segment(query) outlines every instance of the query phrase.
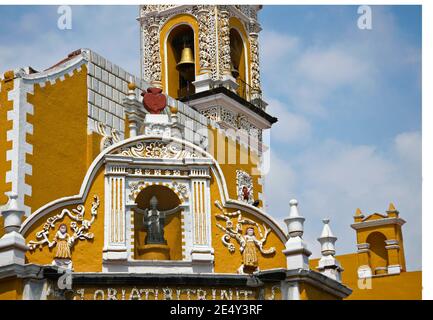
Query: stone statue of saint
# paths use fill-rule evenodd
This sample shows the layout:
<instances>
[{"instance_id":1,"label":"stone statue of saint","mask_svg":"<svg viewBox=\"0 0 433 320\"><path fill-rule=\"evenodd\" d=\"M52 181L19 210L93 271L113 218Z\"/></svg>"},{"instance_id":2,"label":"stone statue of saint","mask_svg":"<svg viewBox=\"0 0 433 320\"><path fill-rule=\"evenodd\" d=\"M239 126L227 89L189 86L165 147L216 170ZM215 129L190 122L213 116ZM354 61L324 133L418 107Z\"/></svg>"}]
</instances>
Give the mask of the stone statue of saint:
<instances>
[{"instance_id":1,"label":"stone statue of saint","mask_svg":"<svg viewBox=\"0 0 433 320\"><path fill-rule=\"evenodd\" d=\"M153 196L150 200L150 208L144 209L144 210L136 207L134 210L139 213L143 215L144 228L147 233L145 241L145 244L168 244L164 237L164 230L165 220L167 216L176 212L180 210L180 205L174 208L166 211L160 211L157 209L158 203L156 196Z\"/></svg>"},{"instance_id":2,"label":"stone statue of saint","mask_svg":"<svg viewBox=\"0 0 433 320\"><path fill-rule=\"evenodd\" d=\"M258 258L257 254L256 245L259 241L260 240L257 240L252 227L248 227L250 228L247 228L246 233L244 236L244 243L240 248L240 250L243 256L243 262L244 268L246 267L247 268L258 269Z\"/></svg>"}]
</instances>

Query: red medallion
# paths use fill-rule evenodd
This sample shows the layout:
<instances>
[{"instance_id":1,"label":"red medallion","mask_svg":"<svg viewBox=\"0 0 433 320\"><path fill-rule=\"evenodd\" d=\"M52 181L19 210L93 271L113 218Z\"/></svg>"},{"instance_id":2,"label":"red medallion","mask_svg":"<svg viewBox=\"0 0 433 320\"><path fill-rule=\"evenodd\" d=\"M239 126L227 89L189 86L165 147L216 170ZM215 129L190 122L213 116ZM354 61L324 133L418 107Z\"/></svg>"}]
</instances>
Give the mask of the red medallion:
<instances>
[{"instance_id":1,"label":"red medallion","mask_svg":"<svg viewBox=\"0 0 433 320\"><path fill-rule=\"evenodd\" d=\"M152 114L159 114L166 106L166 97L165 95L161 93L163 89L153 87L151 88L147 88L147 92L142 92L143 100L143 104L144 108L150 112Z\"/></svg>"}]
</instances>

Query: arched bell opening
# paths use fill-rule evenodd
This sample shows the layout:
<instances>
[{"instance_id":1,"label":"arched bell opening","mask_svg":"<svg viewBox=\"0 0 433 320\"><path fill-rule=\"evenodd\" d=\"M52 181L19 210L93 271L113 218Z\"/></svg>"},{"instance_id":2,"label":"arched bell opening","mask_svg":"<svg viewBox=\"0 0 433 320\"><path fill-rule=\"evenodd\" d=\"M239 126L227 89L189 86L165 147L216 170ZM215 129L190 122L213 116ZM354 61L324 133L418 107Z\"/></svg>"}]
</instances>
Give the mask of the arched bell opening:
<instances>
[{"instance_id":1,"label":"arched bell opening","mask_svg":"<svg viewBox=\"0 0 433 320\"><path fill-rule=\"evenodd\" d=\"M194 31L189 25L183 24L175 27L170 33L167 39L167 56L168 90L169 95L175 98L179 98L186 97L195 93L195 88L193 84L195 80L195 62L194 39Z\"/></svg>"},{"instance_id":2,"label":"arched bell opening","mask_svg":"<svg viewBox=\"0 0 433 320\"><path fill-rule=\"evenodd\" d=\"M245 51L244 42L240 34L237 29L231 27L230 32L230 45L231 67L231 74L236 80L239 86L238 89L238 94L245 99L247 98L248 90L248 86L246 76L246 58Z\"/></svg>"},{"instance_id":3,"label":"arched bell opening","mask_svg":"<svg viewBox=\"0 0 433 320\"><path fill-rule=\"evenodd\" d=\"M168 187L160 185L151 185L140 191L135 200L136 206L134 210L134 260L182 260L182 242L181 219L181 210L177 210L181 201L175 192ZM155 208L158 211L150 211Z\"/></svg>"},{"instance_id":4,"label":"arched bell opening","mask_svg":"<svg viewBox=\"0 0 433 320\"><path fill-rule=\"evenodd\" d=\"M386 237L380 232L373 232L368 236L366 241L369 245L370 251L370 267L373 273L378 275L387 273L388 259L388 253L386 247Z\"/></svg>"}]
</instances>

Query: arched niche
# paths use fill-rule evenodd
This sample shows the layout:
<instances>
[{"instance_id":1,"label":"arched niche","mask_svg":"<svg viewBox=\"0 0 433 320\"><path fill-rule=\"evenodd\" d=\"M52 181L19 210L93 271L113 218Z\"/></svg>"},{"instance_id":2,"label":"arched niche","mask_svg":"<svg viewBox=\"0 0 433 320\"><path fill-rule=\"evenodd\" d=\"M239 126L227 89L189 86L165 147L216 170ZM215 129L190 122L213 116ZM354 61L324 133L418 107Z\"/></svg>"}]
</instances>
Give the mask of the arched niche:
<instances>
[{"instance_id":1,"label":"arched niche","mask_svg":"<svg viewBox=\"0 0 433 320\"><path fill-rule=\"evenodd\" d=\"M244 84L247 84L246 71L246 58L245 45L243 40L238 30L234 28L230 28L230 45L231 67L232 75L236 80L239 86L238 90L238 94L244 98L246 98L247 92L247 86Z\"/></svg>"},{"instance_id":2,"label":"arched niche","mask_svg":"<svg viewBox=\"0 0 433 320\"><path fill-rule=\"evenodd\" d=\"M245 29L244 25L240 20L235 17L231 17L229 20L230 34L230 42L231 60L234 66L238 67L239 75L236 80L239 85L238 90L238 95L248 100L249 98L250 74L250 65L251 61L250 56L250 45L248 35Z\"/></svg>"},{"instance_id":3,"label":"arched niche","mask_svg":"<svg viewBox=\"0 0 433 320\"><path fill-rule=\"evenodd\" d=\"M141 209L146 209L150 207L150 200L154 195L158 201L157 209L161 211L171 210L181 204L181 201L176 193L167 186L159 185L150 185L140 191L135 200L137 207ZM182 212L180 211L170 215L166 218L164 230L164 236L167 242L169 249L170 260L182 260ZM146 260L143 250L146 237L146 231L144 230L143 217L141 213L134 212L134 260Z\"/></svg>"},{"instance_id":4,"label":"arched niche","mask_svg":"<svg viewBox=\"0 0 433 320\"><path fill-rule=\"evenodd\" d=\"M195 80L196 66L197 61L196 57L195 42L195 37L193 28L187 24L180 24L173 27L168 34L165 46L166 50L165 64L167 77L166 82L167 86L166 90L169 95L175 98L181 98L195 93L195 88L193 84ZM184 55L184 57L188 56L193 63L189 66L186 64L179 65L182 59L182 52L187 53L189 52L189 55Z\"/></svg>"},{"instance_id":5,"label":"arched niche","mask_svg":"<svg viewBox=\"0 0 433 320\"><path fill-rule=\"evenodd\" d=\"M370 252L370 267L372 270L373 274L383 274L387 272L388 260L388 253L386 247L386 238L384 234L380 232L373 232L367 236L367 243L369 244Z\"/></svg>"}]
</instances>

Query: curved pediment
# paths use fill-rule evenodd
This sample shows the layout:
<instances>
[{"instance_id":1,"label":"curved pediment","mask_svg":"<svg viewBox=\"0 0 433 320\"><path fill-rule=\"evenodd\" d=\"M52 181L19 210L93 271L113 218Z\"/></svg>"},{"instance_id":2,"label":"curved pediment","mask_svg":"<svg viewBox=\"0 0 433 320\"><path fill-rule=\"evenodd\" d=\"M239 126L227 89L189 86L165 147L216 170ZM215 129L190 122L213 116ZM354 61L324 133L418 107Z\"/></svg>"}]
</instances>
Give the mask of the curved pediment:
<instances>
[{"instance_id":1,"label":"curved pediment","mask_svg":"<svg viewBox=\"0 0 433 320\"><path fill-rule=\"evenodd\" d=\"M165 262L155 262L162 271L174 264L180 265L180 272L214 272L237 272L243 256L231 244L228 252L226 239L231 229L221 229L220 210L229 216L252 226L256 231L258 249L250 248L257 251L261 265L267 268L277 267L284 264L284 257L281 253L286 239L285 233L273 219L259 208L241 200L229 198L225 175L219 163L207 152L198 146L177 138L152 135L142 135L118 142L102 151L89 168L78 195L59 199L48 204L36 211L24 222L20 231L30 244L40 241L39 231L45 222L60 215L62 219L56 220L56 224L50 227L52 232L58 229L61 223L66 223L73 238L72 220L60 214L81 207L91 208L93 196L100 197L100 212L90 230L95 234L94 240L79 242L74 250L70 255L74 261L80 261L87 251L103 258L99 260L103 270L110 272L133 270L140 272L147 272L156 266L145 259L149 256L144 240L146 234L142 220L142 216L134 212L138 195L146 190L168 189L179 199L178 212L165 222L167 245L165 256L170 258ZM30 253L35 261L47 263L53 253L44 247L41 254L38 249ZM236 265L228 265L224 262L232 254L236 255ZM241 235L233 239L241 239L247 230L246 226L238 230ZM164 193L156 194L159 201L164 201ZM53 243L49 236L44 243ZM195 263L205 269L196 269ZM214 206L216 202L220 203L219 209Z\"/></svg>"}]
</instances>

